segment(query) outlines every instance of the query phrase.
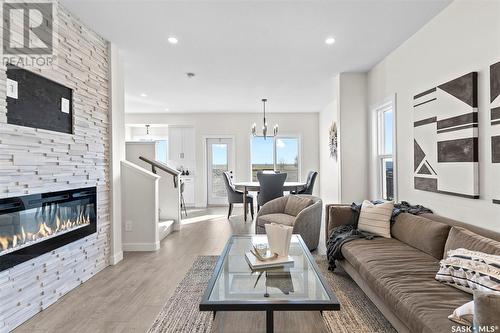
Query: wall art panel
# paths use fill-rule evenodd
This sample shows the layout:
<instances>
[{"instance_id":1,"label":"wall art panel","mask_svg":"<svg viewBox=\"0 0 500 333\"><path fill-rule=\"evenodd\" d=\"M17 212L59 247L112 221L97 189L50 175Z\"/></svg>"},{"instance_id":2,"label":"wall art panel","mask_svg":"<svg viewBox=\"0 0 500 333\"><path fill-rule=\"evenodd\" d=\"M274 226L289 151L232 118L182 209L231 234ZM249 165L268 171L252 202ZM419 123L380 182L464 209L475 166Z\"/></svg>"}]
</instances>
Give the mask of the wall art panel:
<instances>
[{"instance_id":1,"label":"wall art panel","mask_svg":"<svg viewBox=\"0 0 500 333\"><path fill-rule=\"evenodd\" d=\"M446 194L475 199L479 198L478 151L478 118L477 95L477 72L472 72L455 79L422 92L414 96L414 189Z\"/></svg>"},{"instance_id":2,"label":"wall art panel","mask_svg":"<svg viewBox=\"0 0 500 333\"><path fill-rule=\"evenodd\" d=\"M500 62L490 65L490 101L491 105L490 116L492 129L491 146L492 162L497 174L500 174ZM500 204L500 185L496 187L497 191L493 200L493 203Z\"/></svg>"}]
</instances>

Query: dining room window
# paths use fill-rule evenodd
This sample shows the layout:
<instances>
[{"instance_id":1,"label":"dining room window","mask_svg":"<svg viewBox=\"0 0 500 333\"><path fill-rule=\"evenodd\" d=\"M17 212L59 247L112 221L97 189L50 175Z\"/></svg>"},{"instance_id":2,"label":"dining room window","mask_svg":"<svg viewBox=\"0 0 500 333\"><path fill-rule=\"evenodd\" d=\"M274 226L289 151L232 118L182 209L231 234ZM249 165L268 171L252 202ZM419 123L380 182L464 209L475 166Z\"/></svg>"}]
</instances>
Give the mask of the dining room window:
<instances>
[{"instance_id":1,"label":"dining room window","mask_svg":"<svg viewBox=\"0 0 500 333\"><path fill-rule=\"evenodd\" d=\"M282 137L268 137L265 139L261 136L256 136L251 138L251 164L252 180L257 182L257 172L262 171L277 171L287 173L287 181L299 181L299 165L300 161L299 148L299 138L290 136Z\"/></svg>"}]
</instances>

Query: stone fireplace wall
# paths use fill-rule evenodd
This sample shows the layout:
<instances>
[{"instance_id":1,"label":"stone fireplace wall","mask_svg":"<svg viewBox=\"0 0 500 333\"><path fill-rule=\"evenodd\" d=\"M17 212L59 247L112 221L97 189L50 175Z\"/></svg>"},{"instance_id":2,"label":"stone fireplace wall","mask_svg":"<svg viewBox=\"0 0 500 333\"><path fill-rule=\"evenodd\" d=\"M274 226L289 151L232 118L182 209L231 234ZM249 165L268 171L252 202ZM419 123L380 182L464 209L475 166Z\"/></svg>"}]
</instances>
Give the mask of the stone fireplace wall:
<instances>
[{"instance_id":1,"label":"stone fireplace wall","mask_svg":"<svg viewBox=\"0 0 500 333\"><path fill-rule=\"evenodd\" d=\"M109 54L107 41L92 31L69 13L64 7L58 6L57 63L53 68L40 70L28 69L73 89L73 111L74 135L11 125L7 125L6 84L6 68L0 64L0 198L91 186L97 186L98 214L97 233L0 273L0 332L9 331L52 304L63 295L87 280L108 265L110 244L110 221L109 164L110 160L109 95Z\"/></svg>"}]
</instances>

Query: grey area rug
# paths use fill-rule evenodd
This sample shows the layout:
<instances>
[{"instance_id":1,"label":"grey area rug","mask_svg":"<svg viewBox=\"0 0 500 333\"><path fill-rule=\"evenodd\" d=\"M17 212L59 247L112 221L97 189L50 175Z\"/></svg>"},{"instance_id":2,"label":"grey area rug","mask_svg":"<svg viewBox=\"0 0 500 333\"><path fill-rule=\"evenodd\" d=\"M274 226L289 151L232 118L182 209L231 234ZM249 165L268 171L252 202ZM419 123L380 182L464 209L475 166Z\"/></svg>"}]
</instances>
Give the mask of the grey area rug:
<instances>
[{"instance_id":1,"label":"grey area rug","mask_svg":"<svg viewBox=\"0 0 500 333\"><path fill-rule=\"evenodd\" d=\"M210 332L212 325L212 314L208 312L199 312L198 306L216 264L218 256L198 256L193 265L158 315L148 333L192 333ZM396 333L391 325L350 277L340 267L333 273L327 270L328 265L325 256L315 256L316 260L321 271L341 304L341 311L325 311L323 317L326 325L332 333L353 333L381 332Z\"/></svg>"}]
</instances>

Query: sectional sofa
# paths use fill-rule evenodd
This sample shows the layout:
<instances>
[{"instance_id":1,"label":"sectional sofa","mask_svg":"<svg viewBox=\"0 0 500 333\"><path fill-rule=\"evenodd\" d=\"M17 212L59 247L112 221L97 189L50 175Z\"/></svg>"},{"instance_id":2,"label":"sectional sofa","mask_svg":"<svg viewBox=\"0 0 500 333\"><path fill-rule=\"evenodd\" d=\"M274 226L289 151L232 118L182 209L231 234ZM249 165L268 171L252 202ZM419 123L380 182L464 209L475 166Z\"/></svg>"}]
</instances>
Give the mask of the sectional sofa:
<instances>
[{"instance_id":1,"label":"sectional sofa","mask_svg":"<svg viewBox=\"0 0 500 333\"><path fill-rule=\"evenodd\" d=\"M425 214L418 216L405 213L398 216L391 229L391 238L357 239L347 243L342 248L342 253L345 259L337 262L353 279L391 323L399 333L408 332L443 333L456 331L457 324L447 318L454 310L472 299L472 295L437 281L434 278L439 268L439 262L448 250L460 248L500 255L500 233L487 230L433 214ZM352 212L349 205L326 205L326 239L332 228L338 225L352 223Z\"/></svg>"}]
</instances>

